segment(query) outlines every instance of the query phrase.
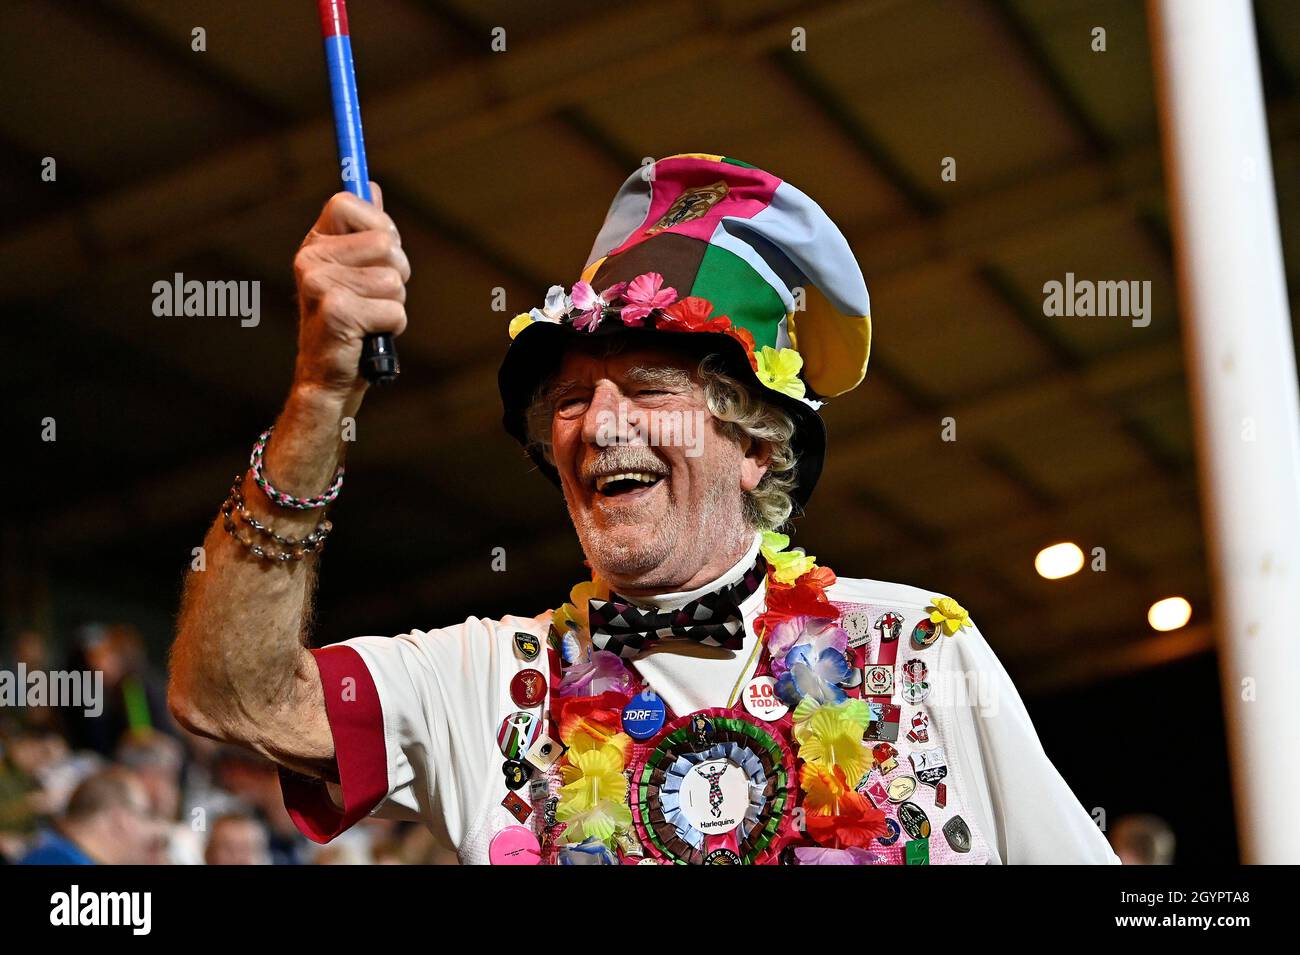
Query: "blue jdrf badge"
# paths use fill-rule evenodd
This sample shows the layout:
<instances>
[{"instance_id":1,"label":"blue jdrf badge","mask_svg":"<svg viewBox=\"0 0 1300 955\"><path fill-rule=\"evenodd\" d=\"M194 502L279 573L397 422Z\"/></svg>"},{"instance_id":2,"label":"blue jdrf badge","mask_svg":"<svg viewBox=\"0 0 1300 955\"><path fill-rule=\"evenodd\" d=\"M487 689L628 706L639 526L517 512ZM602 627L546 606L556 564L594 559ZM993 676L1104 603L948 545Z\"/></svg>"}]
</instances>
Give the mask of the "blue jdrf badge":
<instances>
[{"instance_id":1,"label":"blue jdrf badge","mask_svg":"<svg viewBox=\"0 0 1300 955\"><path fill-rule=\"evenodd\" d=\"M622 729L635 740L646 740L651 738L662 728L666 719L666 706L653 690L646 690L633 698L621 712Z\"/></svg>"}]
</instances>

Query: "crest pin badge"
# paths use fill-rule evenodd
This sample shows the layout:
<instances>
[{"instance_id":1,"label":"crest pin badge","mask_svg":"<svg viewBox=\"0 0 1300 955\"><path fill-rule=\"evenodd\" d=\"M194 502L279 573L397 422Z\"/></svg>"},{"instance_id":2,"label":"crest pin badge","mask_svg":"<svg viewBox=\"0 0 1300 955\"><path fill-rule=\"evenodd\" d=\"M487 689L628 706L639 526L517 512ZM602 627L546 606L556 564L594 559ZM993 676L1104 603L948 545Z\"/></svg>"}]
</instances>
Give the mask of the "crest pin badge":
<instances>
[{"instance_id":1,"label":"crest pin badge","mask_svg":"<svg viewBox=\"0 0 1300 955\"><path fill-rule=\"evenodd\" d=\"M918 704L928 697L930 690L930 685L928 681L928 667L925 662L919 659L914 658L907 661L902 668L902 696L905 701L911 704Z\"/></svg>"}]
</instances>

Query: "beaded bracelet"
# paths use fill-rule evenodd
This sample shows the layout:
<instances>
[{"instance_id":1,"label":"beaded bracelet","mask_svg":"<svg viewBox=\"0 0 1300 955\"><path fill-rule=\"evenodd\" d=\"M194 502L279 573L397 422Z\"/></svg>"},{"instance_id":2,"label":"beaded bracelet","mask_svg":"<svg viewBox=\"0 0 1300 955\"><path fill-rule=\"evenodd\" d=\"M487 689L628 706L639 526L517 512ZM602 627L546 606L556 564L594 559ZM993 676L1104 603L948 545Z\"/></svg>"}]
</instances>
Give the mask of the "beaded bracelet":
<instances>
[{"instance_id":1,"label":"beaded bracelet","mask_svg":"<svg viewBox=\"0 0 1300 955\"><path fill-rule=\"evenodd\" d=\"M310 498L299 498L275 489L264 476L262 471L265 449L275 426L271 426L262 434L254 445L250 459L250 465L254 481L272 503L285 508L304 510L322 508L336 499L342 487L344 476L344 467L339 465L333 482L323 494Z\"/></svg>"},{"instance_id":2,"label":"beaded bracelet","mask_svg":"<svg viewBox=\"0 0 1300 955\"><path fill-rule=\"evenodd\" d=\"M236 475L230 494L222 506L223 526L233 538L248 549L258 558L283 562L304 559L308 554L319 552L333 527L332 523L323 517L315 529L309 534L299 539L286 538L274 532L259 521L248 511L241 492L242 475ZM278 549L267 549L253 539L252 534L241 535L239 526L234 519L236 511L246 527L275 543Z\"/></svg>"}]
</instances>

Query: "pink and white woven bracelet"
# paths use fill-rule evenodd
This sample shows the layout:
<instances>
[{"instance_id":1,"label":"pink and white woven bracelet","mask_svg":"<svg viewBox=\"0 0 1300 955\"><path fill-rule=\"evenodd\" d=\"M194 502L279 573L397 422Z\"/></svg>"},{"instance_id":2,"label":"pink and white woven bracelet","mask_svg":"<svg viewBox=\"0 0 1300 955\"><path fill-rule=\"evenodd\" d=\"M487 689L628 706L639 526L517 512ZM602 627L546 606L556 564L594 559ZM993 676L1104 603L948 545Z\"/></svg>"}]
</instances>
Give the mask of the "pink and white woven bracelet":
<instances>
[{"instance_id":1,"label":"pink and white woven bracelet","mask_svg":"<svg viewBox=\"0 0 1300 955\"><path fill-rule=\"evenodd\" d=\"M262 472L264 453L274 426L265 430L254 445L250 459L250 467L254 481L271 502L281 507L300 510L316 509L324 507L336 499L342 487L344 476L344 467L339 465L334 480L328 489L321 495L309 498L299 498L280 491L270 484Z\"/></svg>"}]
</instances>

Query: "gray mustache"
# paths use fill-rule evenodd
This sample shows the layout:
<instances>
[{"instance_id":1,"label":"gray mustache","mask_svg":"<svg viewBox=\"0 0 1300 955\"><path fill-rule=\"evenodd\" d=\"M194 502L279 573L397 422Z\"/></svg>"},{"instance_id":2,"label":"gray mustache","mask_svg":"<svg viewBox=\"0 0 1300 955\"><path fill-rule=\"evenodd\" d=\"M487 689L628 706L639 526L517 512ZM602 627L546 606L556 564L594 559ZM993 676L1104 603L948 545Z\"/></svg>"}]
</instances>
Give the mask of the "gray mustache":
<instances>
[{"instance_id":1,"label":"gray mustache","mask_svg":"<svg viewBox=\"0 0 1300 955\"><path fill-rule=\"evenodd\" d=\"M638 471L667 476L669 470L660 459L643 446L613 445L602 449L595 457L583 464L582 475L585 481L593 480L599 475L616 472Z\"/></svg>"}]
</instances>

